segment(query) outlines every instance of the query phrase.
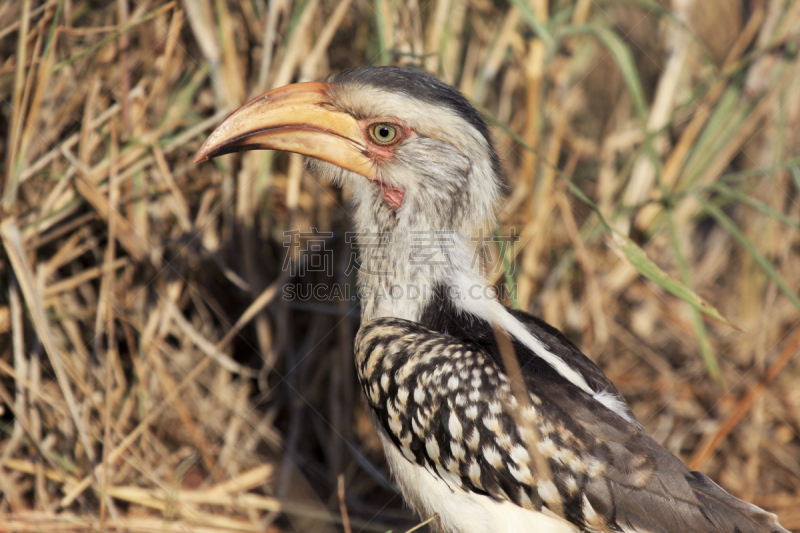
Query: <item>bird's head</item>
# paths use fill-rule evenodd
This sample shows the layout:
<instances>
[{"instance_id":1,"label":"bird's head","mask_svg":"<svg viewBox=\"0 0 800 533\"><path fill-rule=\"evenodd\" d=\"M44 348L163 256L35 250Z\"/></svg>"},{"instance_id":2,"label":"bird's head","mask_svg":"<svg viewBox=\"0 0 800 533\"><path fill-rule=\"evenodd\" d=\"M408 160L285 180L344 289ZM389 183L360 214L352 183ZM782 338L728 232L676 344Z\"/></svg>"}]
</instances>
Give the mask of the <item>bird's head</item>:
<instances>
[{"instance_id":1,"label":"bird's head","mask_svg":"<svg viewBox=\"0 0 800 533\"><path fill-rule=\"evenodd\" d=\"M498 162L485 121L457 90L428 75L396 67L363 67L346 71L323 82L298 83L273 90L254 99L237 110L212 133L197 153L196 163L230 152L259 149L285 150L313 157L312 171L319 176L329 178L351 190L357 203L372 211L389 210L397 224L410 220L409 226L434 230L458 230L469 232L493 218L503 185Z\"/></svg>"}]
</instances>

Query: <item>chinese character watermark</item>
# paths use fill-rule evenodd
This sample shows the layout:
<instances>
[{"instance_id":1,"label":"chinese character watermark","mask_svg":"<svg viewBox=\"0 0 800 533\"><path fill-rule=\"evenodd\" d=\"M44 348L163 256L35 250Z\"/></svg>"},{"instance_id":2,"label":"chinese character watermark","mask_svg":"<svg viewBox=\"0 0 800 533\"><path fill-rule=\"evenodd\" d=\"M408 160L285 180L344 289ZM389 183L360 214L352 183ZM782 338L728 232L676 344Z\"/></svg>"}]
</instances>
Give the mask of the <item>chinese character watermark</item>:
<instances>
[{"instance_id":1,"label":"chinese character watermark","mask_svg":"<svg viewBox=\"0 0 800 533\"><path fill-rule=\"evenodd\" d=\"M499 274L501 270L506 269L506 276L513 276L515 265L515 252L514 248L519 239L516 229L511 227L508 235L491 234L485 235L482 227L479 231L478 234L472 237L471 242L476 243L470 267L475 268L483 264L490 265L490 270L485 274Z\"/></svg>"},{"instance_id":2,"label":"chinese character watermark","mask_svg":"<svg viewBox=\"0 0 800 533\"><path fill-rule=\"evenodd\" d=\"M345 242L350 245L350 255L345 275L349 276L356 272L368 275L391 275L387 246L394 242L393 232L346 232L345 237ZM363 254L369 254L370 261L363 261Z\"/></svg>"},{"instance_id":3,"label":"chinese character watermark","mask_svg":"<svg viewBox=\"0 0 800 533\"><path fill-rule=\"evenodd\" d=\"M284 271L289 271L289 275L293 277L306 275L311 272L325 272L329 277L333 277L333 251L326 248L327 240L333 237L333 232L320 232L314 227L308 233L297 230L284 231L284 246L287 250L282 267ZM297 255L297 251L301 252L297 261L293 261L292 257Z\"/></svg>"},{"instance_id":4,"label":"chinese character watermark","mask_svg":"<svg viewBox=\"0 0 800 533\"><path fill-rule=\"evenodd\" d=\"M327 247L333 236L333 232L321 232L315 227L309 231L291 230L284 232L284 245L286 252L282 266L293 277L302 276L314 272L324 272L329 278L333 276L333 250ZM406 240L409 244L407 260L412 277L426 274L432 276L436 273L447 275L453 268L453 251L456 247L456 233L451 230L412 231ZM344 241L349 247L349 256L345 273L348 277L356 273L369 276L390 276L393 268L389 250L395 240L392 232L346 232ZM480 232L469 239L473 250L469 266L472 270L488 266L487 274L497 274L505 270L507 275L513 275L515 253L513 248L520 238L513 227L507 235Z\"/></svg>"},{"instance_id":5,"label":"chinese character watermark","mask_svg":"<svg viewBox=\"0 0 800 533\"><path fill-rule=\"evenodd\" d=\"M412 231L411 236L411 253L409 262L412 267L412 276L420 274L421 269L427 269L429 274L433 275L436 271L449 270L452 265L449 252L454 248L454 231L442 230L435 231L431 229L426 231Z\"/></svg>"}]
</instances>

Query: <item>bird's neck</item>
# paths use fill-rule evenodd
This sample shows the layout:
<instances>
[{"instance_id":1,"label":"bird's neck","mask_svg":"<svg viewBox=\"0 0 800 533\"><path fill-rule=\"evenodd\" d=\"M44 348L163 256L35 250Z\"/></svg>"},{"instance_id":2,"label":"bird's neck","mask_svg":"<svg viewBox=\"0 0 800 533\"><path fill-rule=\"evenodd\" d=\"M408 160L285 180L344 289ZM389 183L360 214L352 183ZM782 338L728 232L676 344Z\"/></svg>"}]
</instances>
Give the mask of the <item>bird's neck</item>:
<instances>
[{"instance_id":1,"label":"bird's neck","mask_svg":"<svg viewBox=\"0 0 800 533\"><path fill-rule=\"evenodd\" d=\"M358 272L358 280L362 323L377 317L397 317L417 322L426 310L444 295L451 300L455 309L462 309L473 304L472 300L489 297L488 284L481 271L482 261L478 244L473 235L462 229L448 229L437 221L417 216L406 216L408 212L396 211L382 203L360 202L356 207L357 240L361 259Z\"/></svg>"}]
</instances>

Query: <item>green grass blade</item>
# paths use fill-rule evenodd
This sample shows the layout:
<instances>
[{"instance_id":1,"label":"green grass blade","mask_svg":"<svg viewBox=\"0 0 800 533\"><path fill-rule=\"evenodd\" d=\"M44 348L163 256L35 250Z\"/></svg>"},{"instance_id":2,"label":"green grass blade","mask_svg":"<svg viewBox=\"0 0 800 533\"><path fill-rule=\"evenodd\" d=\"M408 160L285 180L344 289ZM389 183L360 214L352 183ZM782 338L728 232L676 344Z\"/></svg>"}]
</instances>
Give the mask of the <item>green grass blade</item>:
<instances>
[{"instance_id":1,"label":"green grass blade","mask_svg":"<svg viewBox=\"0 0 800 533\"><path fill-rule=\"evenodd\" d=\"M175 4L172 2L168 4L157 8L150 12L140 19L124 26L103 39L74 56L64 60L53 67L51 74L56 73L65 67L79 60L89 54L95 51L118 38L119 36L144 23L175 7Z\"/></svg>"},{"instance_id":2,"label":"green grass blade","mask_svg":"<svg viewBox=\"0 0 800 533\"><path fill-rule=\"evenodd\" d=\"M424 526L427 525L431 524L433 521L438 519L439 515L437 514L424 521L412 528L405 532L407 533L411 533L417 531Z\"/></svg>"},{"instance_id":3,"label":"green grass blade","mask_svg":"<svg viewBox=\"0 0 800 533\"><path fill-rule=\"evenodd\" d=\"M795 164L796 165L792 165L790 169L794 184L798 192L799 190L800 192L800 167L799 167Z\"/></svg>"},{"instance_id":4,"label":"green grass blade","mask_svg":"<svg viewBox=\"0 0 800 533\"><path fill-rule=\"evenodd\" d=\"M665 272L652 261L647 256L643 249L625 235L611 227L607 225L619 242L621 250L639 273L679 298L689 303L692 307L725 324L738 329L742 329L722 315L718 310L688 287Z\"/></svg>"},{"instance_id":5,"label":"green grass blade","mask_svg":"<svg viewBox=\"0 0 800 533\"><path fill-rule=\"evenodd\" d=\"M796 230L800 230L800 222L771 207L768 205L722 183L719 182L712 185L710 189L719 193L735 201L748 206L758 211L767 216L771 217Z\"/></svg>"},{"instance_id":6,"label":"green grass blade","mask_svg":"<svg viewBox=\"0 0 800 533\"><path fill-rule=\"evenodd\" d=\"M562 35L593 35L605 47L615 60L632 98L636 114L643 126L647 123L648 109L642 85L634 59L630 49L617 34L606 28L594 25L582 25L578 26L569 26L560 30Z\"/></svg>"},{"instance_id":7,"label":"green grass blade","mask_svg":"<svg viewBox=\"0 0 800 533\"><path fill-rule=\"evenodd\" d=\"M702 132L693 144L691 153L688 157L681 176L676 186L677 189L684 189L692 186L703 176L714 160L731 140L732 132L738 131L746 120L752 110L752 106L741 102L741 90L737 87L728 87L720 97L716 104L710 117L704 127Z\"/></svg>"},{"instance_id":8,"label":"green grass blade","mask_svg":"<svg viewBox=\"0 0 800 533\"><path fill-rule=\"evenodd\" d=\"M375 14L378 39L379 55L379 65L389 65L391 61L391 51L389 48L391 40L391 36L386 34L386 22L390 14L385 12L384 8L385 6L383 0L374 0L374 10Z\"/></svg>"},{"instance_id":9,"label":"green grass blade","mask_svg":"<svg viewBox=\"0 0 800 533\"><path fill-rule=\"evenodd\" d=\"M779 289L792 303L800 311L800 299L793 291L783 279L772 264L755 246L744 234L732 219L725 215L721 209L717 206L699 196L695 195L695 197L698 201L709 214L716 219L718 223L726 229L753 258L756 262L772 280L777 285Z\"/></svg>"},{"instance_id":10,"label":"green grass blade","mask_svg":"<svg viewBox=\"0 0 800 533\"><path fill-rule=\"evenodd\" d=\"M523 19L536 35L540 39L544 42L545 46L548 50L552 50L555 41L553 36L543 22L539 20L535 13L531 8L528 2L521 0L512 0L512 3L519 9Z\"/></svg>"},{"instance_id":11,"label":"green grass blade","mask_svg":"<svg viewBox=\"0 0 800 533\"><path fill-rule=\"evenodd\" d=\"M513 309L519 309L518 295L516 288L516 277L513 271L513 263L509 257L510 249L512 247L502 247L501 245L502 260L506 285L508 286L510 293L511 305ZM502 239L502 237L499 223L498 223L495 234L499 243Z\"/></svg>"},{"instance_id":12,"label":"green grass blade","mask_svg":"<svg viewBox=\"0 0 800 533\"><path fill-rule=\"evenodd\" d=\"M800 191L800 168L797 167L800 165L800 156L798 157L790 158L771 165L759 166L736 172L730 172L722 175L720 180L728 184L732 184L737 183L751 177L760 177L767 176L781 170L789 169L795 177L795 183ZM694 192L700 192L709 188L707 186L696 189Z\"/></svg>"},{"instance_id":13,"label":"green grass blade","mask_svg":"<svg viewBox=\"0 0 800 533\"><path fill-rule=\"evenodd\" d=\"M655 0L628 0L633 4L638 5L643 8L648 10L648 14L659 16L668 16L675 21L677 18L671 10L661 5Z\"/></svg>"},{"instance_id":14,"label":"green grass blade","mask_svg":"<svg viewBox=\"0 0 800 533\"><path fill-rule=\"evenodd\" d=\"M708 371L711 376L718 384L724 388L725 384L720 370L719 363L710 342L706 328L699 311L695 307L691 307L692 319L701 355ZM691 275L688 263L680 245L680 241L674 219L670 212L668 215L668 226L673 249L675 253L676 260L682 282L690 289L692 290Z\"/></svg>"}]
</instances>

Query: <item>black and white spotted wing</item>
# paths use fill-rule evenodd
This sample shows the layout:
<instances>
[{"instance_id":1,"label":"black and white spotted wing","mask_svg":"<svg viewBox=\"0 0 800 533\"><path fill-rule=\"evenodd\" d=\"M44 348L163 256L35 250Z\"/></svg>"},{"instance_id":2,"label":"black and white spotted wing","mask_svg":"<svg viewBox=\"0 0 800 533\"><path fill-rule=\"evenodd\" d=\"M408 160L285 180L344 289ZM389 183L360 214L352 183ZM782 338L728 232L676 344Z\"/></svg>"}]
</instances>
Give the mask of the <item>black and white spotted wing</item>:
<instances>
[{"instance_id":1,"label":"black and white spotted wing","mask_svg":"<svg viewBox=\"0 0 800 533\"><path fill-rule=\"evenodd\" d=\"M694 472L650 438L639 425L613 413L577 387L570 388L523 369L530 402L526 407L518 406L504 371L483 347L399 318L378 318L363 325L356 340L356 361L358 374L371 408L390 439L409 461L423 467L446 482L453 491L469 491L534 510L561 508L569 521L585 531L689 532L694 531L756 532L783 531L771 515L729 495L701 473ZM538 452L548 460L554 484L538 475L527 443L535 442Z\"/></svg>"}]
</instances>

